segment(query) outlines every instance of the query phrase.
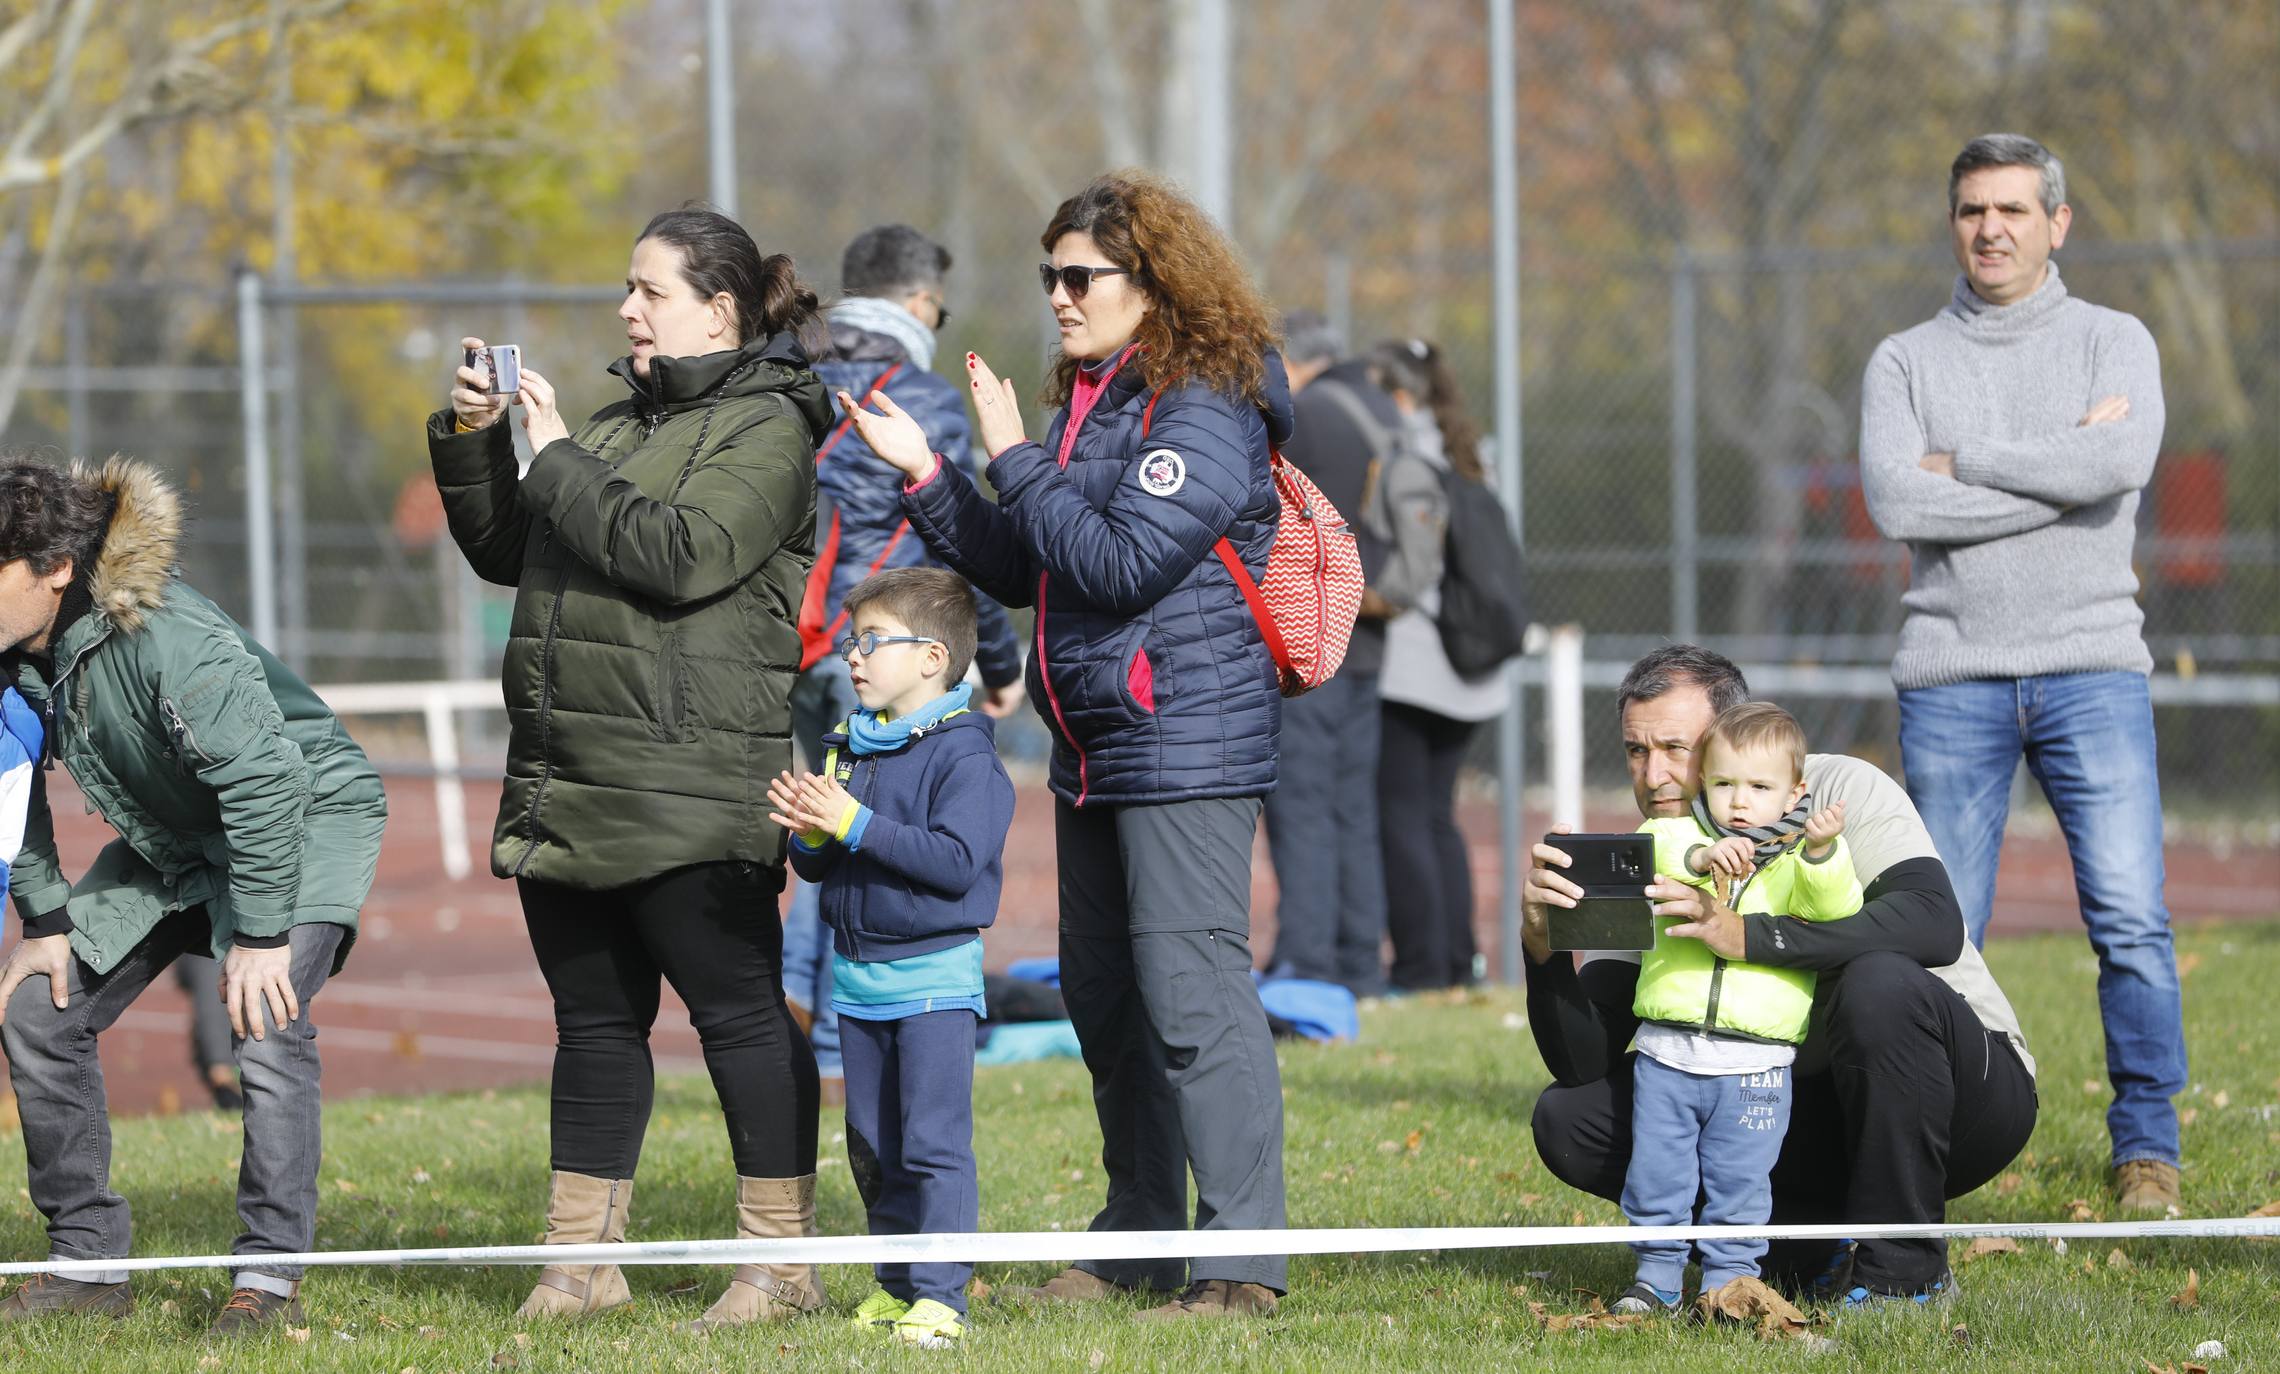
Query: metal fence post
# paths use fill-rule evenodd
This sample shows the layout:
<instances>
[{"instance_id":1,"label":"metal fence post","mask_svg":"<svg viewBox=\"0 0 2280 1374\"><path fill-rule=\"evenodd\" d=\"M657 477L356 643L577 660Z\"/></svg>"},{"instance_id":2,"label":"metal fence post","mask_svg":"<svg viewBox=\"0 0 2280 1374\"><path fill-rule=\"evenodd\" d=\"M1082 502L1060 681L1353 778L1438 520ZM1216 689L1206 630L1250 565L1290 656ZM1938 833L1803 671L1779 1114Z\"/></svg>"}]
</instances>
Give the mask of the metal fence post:
<instances>
[{"instance_id":1,"label":"metal fence post","mask_svg":"<svg viewBox=\"0 0 2280 1374\"><path fill-rule=\"evenodd\" d=\"M715 209L733 220L738 216L734 117L734 59L728 0L706 0L707 51L705 60L707 100L709 195Z\"/></svg>"},{"instance_id":2,"label":"metal fence post","mask_svg":"<svg viewBox=\"0 0 2280 1374\"><path fill-rule=\"evenodd\" d=\"M1515 539L1525 553L1523 469L1520 243L1518 191L1515 18L1510 0L1488 0L1491 58L1492 201L1494 222L1494 295L1497 438L1496 451L1501 485ZM1507 985L1518 985L1523 977L1521 941L1525 765L1524 721L1525 691L1516 661L1504 668L1509 698L1498 729L1500 853L1500 975Z\"/></svg>"},{"instance_id":3,"label":"metal fence post","mask_svg":"<svg viewBox=\"0 0 2280 1374\"><path fill-rule=\"evenodd\" d=\"M276 592L272 541L273 525L262 280L252 270L240 272L237 283L240 390L243 433L248 592L254 638L266 647L277 643Z\"/></svg>"},{"instance_id":4,"label":"metal fence post","mask_svg":"<svg viewBox=\"0 0 2280 1374\"><path fill-rule=\"evenodd\" d=\"M1670 340L1671 396L1671 634L1679 642L1692 642L1698 634L1699 570L1697 483L1696 270L1690 254L1682 247L1671 268Z\"/></svg>"}]
</instances>

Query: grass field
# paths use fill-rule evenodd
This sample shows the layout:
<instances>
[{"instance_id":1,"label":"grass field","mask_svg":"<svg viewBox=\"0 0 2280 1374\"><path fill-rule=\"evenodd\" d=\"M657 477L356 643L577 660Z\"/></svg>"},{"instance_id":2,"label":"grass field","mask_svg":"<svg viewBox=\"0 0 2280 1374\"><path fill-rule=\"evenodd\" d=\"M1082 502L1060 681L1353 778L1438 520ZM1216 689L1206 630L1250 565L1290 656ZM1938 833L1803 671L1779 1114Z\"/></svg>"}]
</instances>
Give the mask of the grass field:
<instances>
[{"instance_id":1,"label":"grass field","mask_svg":"<svg viewBox=\"0 0 2280 1374\"><path fill-rule=\"evenodd\" d=\"M326 1271L305 1286L309 1334L220 1349L200 1336L225 1293L223 1274L145 1278L130 1320L77 1319L0 1332L0 1369L15 1371L553 1370L924 1369L1447 1369L1558 1368L1699 1373L1744 1369L2181 1370L2203 1340L2229 1347L2211 1374L2280 1368L2280 1244L2170 1241L2056 1251L2039 1242L1968 1265L1952 1309L1867 1314L1822 1327L1834 1350L1762 1344L1743 1332L1657 1323L1646 1330L1546 1332L1527 1305L1570 1313L1628 1283L1628 1253L1619 1246L1435 1255L1341 1256L1293 1261L1291 1295L1273 1321L1142 1328L1121 1309L1055 1314L1001 1313L979 1302L963 1352L899 1351L837 1319L868 1291L867 1273L828 1271L834 1313L784 1326L689 1339L670 1327L701 1312L725 1275L691 1268L632 1270L636 1304L577 1326L514 1320L531 1271ZM1535 1160L1525 1121L1545 1077L1513 996L1497 992L1458 1003L1402 1002L1369 1012L1359 1045L1284 1049L1290 1218L1294 1226L1621 1222L1615 1208L1555 1183ZM533 1241L544 1213L546 1104L544 1090L340 1104L329 1111L319 1249ZM2239 1216L2280 1196L2280 924L2203 927L2180 936L2194 1073L2184 1109L2188 1215ZM2066 1220L2075 1199L2105 1211L2102 1059L2089 951L2078 937L1998 942L1989 959L2018 1006L2041 1064L2041 1125L2013 1175L1952 1208L1955 1220ZM1101 1192L1096 1133L1082 1067L1066 1061L982 1071L976 1090L985 1228L1082 1230ZM213 1252L234 1234L235 1121L198 1115L124 1122L117 1132L116 1185L136 1203L138 1254ZM714 1099L702 1080L663 1083L636 1196L632 1239L723 1235L730 1225L731 1171ZM825 1115L821 1226L827 1234L862 1230L835 1114ZM22 1200L0 1217L0 1254L33 1257L45 1250L37 1216ZM986 1283L1036 1282L1049 1267L984 1267ZM20 1143L0 1137L0 1176L17 1176ZM2198 1305L2176 1305L2192 1272Z\"/></svg>"}]
</instances>

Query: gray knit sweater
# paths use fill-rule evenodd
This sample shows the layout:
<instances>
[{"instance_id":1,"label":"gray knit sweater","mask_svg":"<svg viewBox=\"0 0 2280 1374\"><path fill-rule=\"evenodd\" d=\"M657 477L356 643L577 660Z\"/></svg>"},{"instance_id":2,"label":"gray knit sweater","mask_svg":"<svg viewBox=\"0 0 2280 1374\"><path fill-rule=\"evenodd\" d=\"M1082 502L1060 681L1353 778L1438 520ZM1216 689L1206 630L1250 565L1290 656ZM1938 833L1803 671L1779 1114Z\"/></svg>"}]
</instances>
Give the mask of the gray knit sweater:
<instances>
[{"instance_id":1,"label":"gray knit sweater","mask_svg":"<svg viewBox=\"0 0 2280 1374\"><path fill-rule=\"evenodd\" d=\"M2070 297L2054 264L2035 294L2006 308L1988 304L1959 275L1950 304L1931 320L1883 340L1866 369L1862 395L1861 479L1869 512L1883 534L1911 545L1913 567L1892 677L1901 690L1975 679L2103 670L2151 672L2131 560L2139 493L2151 476L2165 423L2158 356L2152 336L2136 318ZM2078 422L2100 399L2126 395L2132 408L2127 420L2085 427ZM1955 454L1954 479L1923 470L1919 461L1931 451Z\"/></svg>"}]
</instances>

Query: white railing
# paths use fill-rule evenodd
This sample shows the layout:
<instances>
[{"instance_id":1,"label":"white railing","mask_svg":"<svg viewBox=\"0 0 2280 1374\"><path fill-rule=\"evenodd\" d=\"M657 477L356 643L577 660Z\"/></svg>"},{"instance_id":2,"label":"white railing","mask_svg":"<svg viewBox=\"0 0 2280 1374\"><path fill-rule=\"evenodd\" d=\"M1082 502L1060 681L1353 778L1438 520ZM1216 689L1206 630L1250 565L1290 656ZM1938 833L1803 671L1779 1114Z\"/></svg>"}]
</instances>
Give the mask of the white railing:
<instances>
[{"instance_id":1,"label":"white railing","mask_svg":"<svg viewBox=\"0 0 2280 1374\"><path fill-rule=\"evenodd\" d=\"M504 710L504 697L499 679L353 684L315 687L318 694L337 714L345 716L418 715L424 718L430 765L433 770L439 834L445 873L455 881L467 877L472 871L456 717L461 710Z\"/></svg>"}]
</instances>

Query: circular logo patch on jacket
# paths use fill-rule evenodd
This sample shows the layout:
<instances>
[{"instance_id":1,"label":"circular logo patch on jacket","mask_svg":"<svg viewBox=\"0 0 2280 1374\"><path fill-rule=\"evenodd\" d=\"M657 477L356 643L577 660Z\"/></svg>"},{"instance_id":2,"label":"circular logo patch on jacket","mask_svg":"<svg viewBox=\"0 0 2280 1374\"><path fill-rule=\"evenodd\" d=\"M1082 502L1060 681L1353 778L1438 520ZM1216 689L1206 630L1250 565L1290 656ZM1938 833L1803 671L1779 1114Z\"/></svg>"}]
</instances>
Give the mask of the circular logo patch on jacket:
<instances>
[{"instance_id":1,"label":"circular logo patch on jacket","mask_svg":"<svg viewBox=\"0 0 2280 1374\"><path fill-rule=\"evenodd\" d=\"M1178 492L1184 484L1186 473L1185 463L1179 454L1169 449L1159 449L1147 453L1140 462L1139 482L1144 491L1159 497L1168 497Z\"/></svg>"}]
</instances>

